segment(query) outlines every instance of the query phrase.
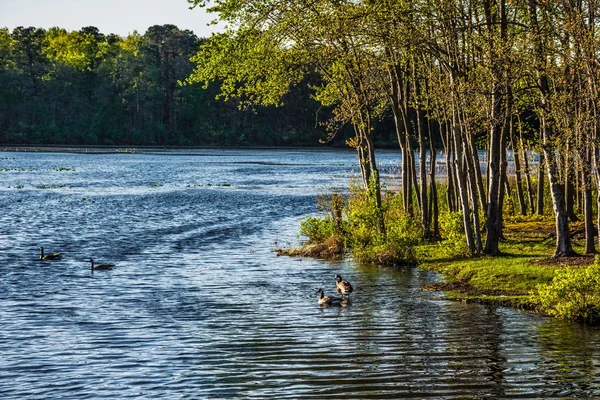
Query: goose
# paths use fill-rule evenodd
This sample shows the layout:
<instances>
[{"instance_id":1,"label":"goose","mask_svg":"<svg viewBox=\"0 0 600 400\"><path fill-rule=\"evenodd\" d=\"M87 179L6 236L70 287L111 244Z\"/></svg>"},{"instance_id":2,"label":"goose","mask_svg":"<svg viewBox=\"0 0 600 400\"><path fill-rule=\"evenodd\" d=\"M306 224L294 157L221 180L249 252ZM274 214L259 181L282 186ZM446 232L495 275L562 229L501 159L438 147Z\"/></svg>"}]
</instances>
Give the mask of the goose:
<instances>
[{"instance_id":1,"label":"goose","mask_svg":"<svg viewBox=\"0 0 600 400\"><path fill-rule=\"evenodd\" d=\"M324 296L324 292L322 288L321 288L317 290L317 293L321 295L320 296L318 300L318 304L323 305L340 304L342 300L341 298L336 297Z\"/></svg>"},{"instance_id":2,"label":"goose","mask_svg":"<svg viewBox=\"0 0 600 400\"><path fill-rule=\"evenodd\" d=\"M94 265L94 260L92 259L90 259L91 265L91 270L111 270L116 265L112 264L100 264Z\"/></svg>"},{"instance_id":3,"label":"goose","mask_svg":"<svg viewBox=\"0 0 600 400\"><path fill-rule=\"evenodd\" d=\"M337 293L341 295L342 297L347 296L349 302L349 296L353 291L352 285L347 281L343 280L341 276L337 274L333 276L336 281L336 285Z\"/></svg>"},{"instance_id":4,"label":"goose","mask_svg":"<svg viewBox=\"0 0 600 400\"><path fill-rule=\"evenodd\" d=\"M40 251L40 260L56 260L61 259L61 257L60 253L53 253L45 255L44 254L44 249L43 247L39 247Z\"/></svg>"}]
</instances>

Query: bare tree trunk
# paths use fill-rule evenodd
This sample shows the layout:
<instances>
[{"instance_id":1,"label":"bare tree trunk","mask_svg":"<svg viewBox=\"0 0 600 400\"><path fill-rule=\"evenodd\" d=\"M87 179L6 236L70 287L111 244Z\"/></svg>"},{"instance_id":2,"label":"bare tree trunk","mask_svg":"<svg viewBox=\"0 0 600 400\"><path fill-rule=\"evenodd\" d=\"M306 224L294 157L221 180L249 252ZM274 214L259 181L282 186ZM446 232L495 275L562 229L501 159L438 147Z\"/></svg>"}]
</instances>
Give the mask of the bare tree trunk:
<instances>
[{"instance_id":1,"label":"bare tree trunk","mask_svg":"<svg viewBox=\"0 0 600 400\"><path fill-rule=\"evenodd\" d=\"M501 65L494 38L496 26L498 19L497 11L492 5L490 0L484 0L483 4L488 32L490 51L490 59L492 75L492 96L491 101L492 113L490 117L490 126L488 182L487 215L486 226L487 234L484 253L494 255L499 253L499 243L501 232L501 217L502 211L500 201L502 170L501 162L502 142L502 121L504 112L503 108L504 92ZM500 24L503 29L505 21L504 12L504 0L500 0ZM499 36L504 37L504 31Z\"/></svg>"},{"instance_id":2,"label":"bare tree trunk","mask_svg":"<svg viewBox=\"0 0 600 400\"><path fill-rule=\"evenodd\" d=\"M478 192L479 205L482 210L485 210L486 205L485 201L486 197L486 194L484 186L479 156L477 148L475 144L475 135L470 135L468 145L469 147L475 174L476 184Z\"/></svg>"},{"instance_id":3,"label":"bare tree trunk","mask_svg":"<svg viewBox=\"0 0 600 400\"><path fill-rule=\"evenodd\" d=\"M420 194L420 186L418 182L417 175L416 167L415 152L411 152L410 167L411 165L411 180L414 186L414 190L416 194L417 206L422 210L422 206Z\"/></svg>"},{"instance_id":4,"label":"bare tree trunk","mask_svg":"<svg viewBox=\"0 0 600 400\"><path fill-rule=\"evenodd\" d=\"M466 161L465 162L469 179L469 188L471 200L471 204L473 216L473 229L476 249L477 253L481 253L483 249L481 235L479 212L478 190L475 175L476 177L475 167L472 161L473 160L472 156L469 154L465 157ZM464 152L469 153L472 152L468 147Z\"/></svg>"},{"instance_id":5,"label":"bare tree trunk","mask_svg":"<svg viewBox=\"0 0 600 400\"><path fill-rule=\"evenodd\" d=\"M592 154L591 144L586 143L585 147L582 152L582 174L584 193L584 211L585 233L586 238L585 250L585 254L596 253L595 243L594 238L593 211L592 180Z\"/></svg>"},{"instance_id":6,"label":"bare tree trunk","mask_svg":"<svg viewBox=\"0 0 600 400\"><path fill-rule=\"evenodd\" d=\"M406 183L405 201L407 213L411 216L415 215L414 214L413 199L413 176L412 171L414 167L413 151L411 147L408 133L405 137L406 139L405 144L406 150L407 148L406 155L405 171L407 185Z\"/></svg>"},{"instance_id":7,"label":"bare tree trunk","mask_svg":"<svg viewBox=\"0 0 600 400\"><path fill-rule=\"evenodd\" d=\"M599 246L600 244L600 148L598 144L596 139L594 142L594 147L593 151L596 182L596 187L598 188L597 201L597 216L598 236ZM597 127L594 128L595 133L593 134L597 137L598 136L597 131ZM594 123L597 125L597 122Z\"/></svg>"},{"instance_id":8,"label":"bare tree trunk","mask_svg":"<svg viewBox=\"0 0 600 400\"><path fill-rule=\"evenodd\" d=\"M370 120L367 125L366 132L362 133L364 134L367 145L369 161L371 171L369 185L369 190L373 195L375 200L378 220L378 229L380 234L385 234L386 233L383 213L381 191L380 177L376 162L374 145L373 141Z\"/></svg>"},{"instance_id":9,"label":"bare tree trunk","mask_svg":"<svg viewBox=\"0 0 600 400\"><path fill-rule=\"evenodd\" d=\"M537 197L536 214L542 216L540 215L544 215L544 197L545 175L545 165L544 167L545 161L544 152L540 149L539 155L538 176L537 193Z\"/></svg>"},{"instance_id":10,"label":"bare tree trunk","mask_svg":"<svg viewBox=\"0 0 600 400\"><path fill-rule=\"evenodd\" d=\"M439 209L437 187L435 173L436 173L436 164L437 154L433 142L433 123L430 119L429 124L429 130L430 168L430 214L432 229L432 237L436 239L440 237L439 224Z\"/></svg>"},{"instance_id":11,"label":"bare tree trunk","mask_svg":"<svg viewBox=\"0 0 600 400\"><path fill-rule=\"evenodd\" d=\"M367 144L364 137L355 124L354 126L355 134L358 139L357 153L361 175L363 187L366 191L369 188L370 174L369 160L367 150Z\"/></svg>"},{"instance_id":12,"label":"bare tree trunk","mask_svg":"<svg viewBox=\"0 0 600 400\"><path fill-rule=\"evenodd\" d=\"M567 144L567 148L564 154L564 177L565 183L564 183L566 191L565 192L565 200L567 211L568 217L571 222L576 222L580 220L576 215L574 210L575 202L575 191L573 183L575 180L575 171L574 161L572 157L570 157L571 152L571 148L570 144Z\"/></svg>"},{"instance_id":13,"label":"bare tree trunk","mask_svg":"<svg viewBox=\"0 0 600 400\"><path fill-rule=\"evenodd\" d=\"M584 195L584 204L585 226L586 242L585 249L585 253L589 254L592 253L596 253L595 243L594 236L595 232L593 222L593 199L591 186L585 188Z\"/></svg>"},{"instance_id":14,"label":"bare tree trunk","mask_svg":"<svg viewBox=\"0 0 600 400\"><path fill-rule=\"evenodd\" d=\"M511 119L510 124L510 137L511 147L513 152L515 172L517 195L519 203L520 212L523 216L527 215L527 209L524 196L522 183L521 172L520 152L518 150L515 146L514 142L513 133L514 126Z\"/></svg>"},{"instance_id":15,"label":"bare tree trunk","mask_svg":"<svg viewBox=\"0 0 600 400\"><path fill-rule=\"evenodd\" d=\"M556 225L556 248L554 256L571 256L577 254L573 251L570 237L568 215L565 200L564 187L560 182L558 176L558 170L554 156L550 147L546 146L544 150L553 203ZM544 128L545 132L544 136L548 138L550 128Z\"/></svg>"},{"instance_id":16,"label":"bare tree trunk","mask_svg":"<svg viewBox=\"0 0 600 400\"><path fill-rule=\"evenodd\" d=\"M453 165L451 161L452 148L451 144L450 135L450 129L447 123L440 123L440 135L442 139L444 147L446 167L447 181L446 201L447 201L449 211L453 212L457 211L457 207L455 207L454 196L454 178Z\"/></svg>"},{"instance_id":17,"label":"bare tree trunk","mask_svg":"<svg viewBox=\"0 0 600 400\"><path fill-rule=\"evenodd\" d=\"M453 138L455 150L454 155L454 162L458 185L458 189L460 198L463 215L463 221L467 245L471 253L476 252L470 216L471 211L469 203L468 192L466 177L466 173L463 167L463 148L461 134L458 124L459 119L457 114L456 105L453 105Z\"/></svg>"},{"instance_id":18,"label":"bare tree trunk","mask_svg":"<svg viewBox=\"0 0 600 400\"><path fill-rule=\"evenodd\" d=\"M408 165L408 153L410 149L407 145L408 125L404 111L401 107L402 87L401 88L400 77L401 73L398 64L389 69L390 84L392 91L390 95L390 101L393 114L396 133L399 146L401 150L401 166L402 188L404 209L407 214L412 216L412 208L407 197L409 192Z\"/></svg>"},{"instance_id":19,"label":"bare tree trunk","mask_svg":"<svg viewBox=\"0 0 600 400\"><path fill-rule=\"evenodd\" d=\"M525 168L524 173L525 171L525 177L527 189L529 208L532 215L535 211L535 208L533 196L533 190L531 180L529 167L529 163L526 149L521 147L523 158Z\"/></svg>"},{"instance_id":20,"label":"bare tree trunk","mask_svg":"<svg viewBox=\"0 0 600 400\"><path fill-rule=\"evenodd\" d=\"M545 69L545 60L542 39L537 18L537 5L536 0L528 0L528 8L530 19L530 28L532 32L537 55L536 64L537 64L538 82L541 94L542 148L545 158L552 198L556 222L556 248L554 256L570 256L576 254L573 250L570 238L568 215L565 200L565 194L559 178L559 173L556 161L556 153L553 142L554 138L552 115L549 109L548 99L551 94L547 75Z\"/></svg>"},{"instance_id":21,"label":"bare tree trunk","mask_svg":"<svg viewBox=\"0 0 600 400\"><path fill-rule=\"evenodd\" d=\"M417 105L416 112L416 120L419 143L419 167L420 189L421 223L424 237L427 238L430 236L430 218L428 210L427 180L426 161L426 152L427 150L425 136L423 130L422 111L420 110L420 106Z\"/></svg>"}]
</instances>

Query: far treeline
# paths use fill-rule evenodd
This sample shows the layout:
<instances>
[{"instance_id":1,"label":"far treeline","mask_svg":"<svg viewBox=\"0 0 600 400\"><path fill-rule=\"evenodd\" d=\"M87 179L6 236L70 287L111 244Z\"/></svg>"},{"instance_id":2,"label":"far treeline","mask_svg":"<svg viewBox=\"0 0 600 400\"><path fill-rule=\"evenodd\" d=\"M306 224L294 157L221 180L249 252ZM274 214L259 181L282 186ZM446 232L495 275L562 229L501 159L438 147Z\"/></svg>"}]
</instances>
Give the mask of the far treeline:
<instances>
[{"instance_id":1,"label":"far treeline","mask_svg":"<svg viewBox=\"0 0 600 400\"><path fill-rule=\"evenodd\" d=\"M318 122L327 118L327 113L311 96L308 88L298 87L284 95L285 108L272 106L240 109L240 103L235 98L225 102L216 99L218 85L203 88L197 84L183 84L195 65L189 60L206 40L198 38L190 30L181 30L172 25L151 26L143 35L134 32L126 37L102 33L93 26L70 32L60 28L43 29L32 27L18 27L11 31L0 28L0 144L132 145L316 145L324 133Z\"/></svg>"},{"instance_id":2,"label":"far treeline","mask_svg":"<svg viewBox=\"0 0 600 400\"><path fill-rule=\"evenodd\" d=\"M209 8L228 29L210 39L193 59L198 64L189 81L219 84L224 98L235 98L244 104L276 105L309 76L316 75L315 98L334 111L329 122L332 136L343 125L352 126L356 135L347 142L356 149L361 168L363 194L350 199L348 205L332 196L331 217L351 248L378 247L380 255L411 256L410 252L397 252L404 244L413 243L406 237L409 228L396 222L408 216L419 221L421 239L440 237L440 209L461 214L461 236L470 254L499 254L509 195L518 198L517 214L544 214L544 188L548 188L555 215L556 233L555 257L575 255L568 224L582 217L585 222L585 253L596 252L594 220L598 220L597 193L600 180L600 109L600 1L528 0L407 0L361 1L327 0L271 2L262 0L209 2L188 0L193 6ZM399 196L382 189L375 148L379 125L386 115L392 115L394 131L402 154L402 186ZM436 161L447 164L446 185L436 185L435 158L427 154L444 154ZM305 231L316 233L318 223L313 221L304 226ZM392 213L394 202L401 203L402 214ZM367 225L374 233L357 238ZM486 150L487 157L481 158L477 148ZM509 160L516 173L507 173Z\"/></svg>"}]
</instances>

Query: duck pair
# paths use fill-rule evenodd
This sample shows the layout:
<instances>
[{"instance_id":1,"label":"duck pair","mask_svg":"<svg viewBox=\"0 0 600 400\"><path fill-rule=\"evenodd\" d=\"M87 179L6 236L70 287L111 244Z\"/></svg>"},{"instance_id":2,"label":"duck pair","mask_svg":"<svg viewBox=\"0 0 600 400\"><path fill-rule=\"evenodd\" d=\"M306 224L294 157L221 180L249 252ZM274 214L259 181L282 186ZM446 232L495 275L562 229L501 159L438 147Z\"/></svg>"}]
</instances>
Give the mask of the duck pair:
<instances>
[{"instance_id":1,"label":"duck pair","mask_svg":"<svg viewBox=\"0 0 600 400\"><path fill-rule=\"evenodd\" d=\"M44 254L44 248L40 246L40 260L44 261L55 260L60 260L62 257L60 253L56 253ZM90 259L91 266L91 270L109 270L113 269L115 265L106 263L104 264L95 264L94 260Z\"/></svg>"},{"instance_id":2,"label":"duck pair","mask_svg":"<svg viewBox=\"0 0 600 400\"><path fill-rule=\"evenodd\" d=\"M321 305L347 305L350 301L350 295L353 291L352 285L347 281L343 280L341 276L336 274L334 278L336 282L336 291L342 297L325 296L322 288L317 291L320 296L318 302ZM343 297L346 296L346 298Z\"/></svg>"}]
</instances>

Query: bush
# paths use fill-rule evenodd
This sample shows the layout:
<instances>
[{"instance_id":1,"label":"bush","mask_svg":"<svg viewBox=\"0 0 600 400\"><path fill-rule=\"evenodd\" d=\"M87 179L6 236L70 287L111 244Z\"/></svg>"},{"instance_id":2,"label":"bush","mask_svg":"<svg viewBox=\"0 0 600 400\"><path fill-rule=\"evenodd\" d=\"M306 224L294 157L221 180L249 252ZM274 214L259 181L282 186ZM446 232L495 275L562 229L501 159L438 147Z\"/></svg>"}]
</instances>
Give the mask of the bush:
<instances>
[{"instance_id":1,"label":"bush","mask_svg":"<svg viewBox=\"0 0 600 400\"><path fill-rule=\"evenodd\" d=\"M418 221L403 212L402 197L388 192L382 199L382 210L378 210L372 196L362 188L353 186L346 210L346 219L344 225L344 229L347 245L352 251L354 258L363 262L372 262L382 265L391 265L412 264L417 260L415 248L423 235ZM384 218L385 233L380 233L378 222L380 218Z\"/></svg>"},{"instance_id":2,"label":"bush","mask_svg":"<svg viewBox=\"0 0 600 400\"><path fill-rule=\"evenodd\" d=\"M383 197L382 208L378 209L372 195L355 182L351 182L350 193L347 199L339 193L318 195L318 205L324 217L308 217L301 221L300 234L308 239L303 248L296 251L280 251L280 254L295 255L303 255L316 254L320 257L343 253L345 247L350 249L355 259L362 262L371 262L383 265L401 265L412 264L417 261L416 246L422 238L422 231L418 221L403 212L402 196L387 192ZM380 232L380 222L383 218L386 232Z\"/></svg>"},{"instance_id":3,"label":"bush","mask_svg":"<svg viewBox=\"0 0 600 400\"><path fill-rule=\"evenodd\" d=\"M322 243L334 236L338 236L338 228L335 222L332 218L326 218L308 217L300 222L300 235L306 236L309 244Z\"/></svg>"},{"instance_id":4,"label":"bush","mask_svg":"<svg viewBox=\"0 0 600 400\"><path fill-rule=\"evenodd\" d=\"M565 319L596 323L600 322L600 265L597 263L585 269L576 269L570 268L559 270L551 283L547 285L539 285L538 290L541 304L549 315Z\"/></svg>"},{"instance_id":5,"label":"bush","mask_svg":"<svg viewBox=\"0 0 600 400\"><path fill-rule=\"evenodd\" d=\"M439 218L440 229L443 240L440 244L444 253L447 256L451 258L469 255L469 250L465 238L463 216L462 212L442 212Z\"/></svg>"}]
</instances>

